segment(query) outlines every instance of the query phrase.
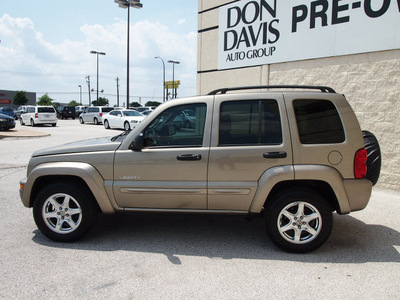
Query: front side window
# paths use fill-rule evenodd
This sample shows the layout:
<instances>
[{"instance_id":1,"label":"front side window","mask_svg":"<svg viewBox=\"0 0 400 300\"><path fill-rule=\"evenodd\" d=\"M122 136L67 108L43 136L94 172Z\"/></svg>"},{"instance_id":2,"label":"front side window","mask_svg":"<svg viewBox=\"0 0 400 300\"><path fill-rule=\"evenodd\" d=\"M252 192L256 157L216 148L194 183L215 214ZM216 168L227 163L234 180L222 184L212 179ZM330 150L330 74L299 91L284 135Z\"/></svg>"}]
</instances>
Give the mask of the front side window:
<instances>
[{"instance_id":1,"label":"front side window","mask_svg":"<svg viewBox=\"0 0 400 300\"><path fill-rule=\"evenodd\" d=\"M202 146L206 114L206 104L202 103L198 103L194 104L182 105L169 108L158 115L143 132L145 143L145 147L185 147Z\"/></svg>"},{"instance_id":2,"label":"front side window","mask_svg":"<svg viewBox=\"0 0 400 300\"><path fill-rule=\"evenodd\" d=\"M282 143L282 133L280 116L278 104L276 100L247 100L245 101L229 101L221 103L220 112L219 135L219 146L236 145L277 145Z\"/></svg>"},{"instance_id":3,"label":"front side window","mask_svg":"<svg viewBox=\"0 0 400 300\"><path fill-rule=\"evenodd\" d=\"M302 144L320 144L341 143L345 141L345 135L342 122L338 112L334 104L328 100L304 99L293 100L293 105L295 113L296 119L300 140Z\"/></svg>"}]
</instances>

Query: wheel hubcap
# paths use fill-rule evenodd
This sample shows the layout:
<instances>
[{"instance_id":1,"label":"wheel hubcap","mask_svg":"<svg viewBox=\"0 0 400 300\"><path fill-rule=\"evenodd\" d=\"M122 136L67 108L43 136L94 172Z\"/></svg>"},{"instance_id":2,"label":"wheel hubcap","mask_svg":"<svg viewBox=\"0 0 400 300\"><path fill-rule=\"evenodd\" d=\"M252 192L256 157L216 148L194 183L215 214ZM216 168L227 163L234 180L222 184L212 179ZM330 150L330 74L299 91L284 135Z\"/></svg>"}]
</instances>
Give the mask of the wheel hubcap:
<instances>
[{"instance_id":1,"label":"wheel hubcap","mask_svg":"<svg viewBox=\"0 0 400 300\"><path fill-rule=\"evenodd\" d=\"M311 241L318 236L322 227L322 218L320 213L317 208L310 204L309 203L300 201L292 203L283 208L278 217L277 223L279 232L284 239L295 244L303 244Z\"/></svg>"},{"instance_id":2,"label":"wheel hubcap","mask_svg":"<svg viewBox=\"0 0 400 300\"><path fill-rule=\"evenodd\" d=\"M42 216L45 223L50 229L56 233L61 234L65 234L70 233L76 230L79 226L82 220L82 210L78 202L74 198L69 195L63 193L59 193L51 196L45 201L42 210Z\"/></svg>"}]
</instances>

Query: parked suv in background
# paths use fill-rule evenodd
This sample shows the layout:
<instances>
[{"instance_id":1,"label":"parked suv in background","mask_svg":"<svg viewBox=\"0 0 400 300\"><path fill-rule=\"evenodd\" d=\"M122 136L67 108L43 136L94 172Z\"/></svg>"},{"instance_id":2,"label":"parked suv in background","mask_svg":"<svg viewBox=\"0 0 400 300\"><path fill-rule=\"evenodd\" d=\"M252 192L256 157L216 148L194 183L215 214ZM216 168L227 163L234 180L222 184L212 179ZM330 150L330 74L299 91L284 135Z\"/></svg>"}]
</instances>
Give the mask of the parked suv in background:
<instances>
[{"instance_id":1,"label":"parked suv in background","mask_svg":"<svg viewBox=\"0 0 400 300\"><path fill-rule=\"evenodd\" d=\"M20 117L20 124L22 125L29 124L33 126L40 124L50 124L54 127L56 126L57 122L57 114L55 108L52 106L28 106L26 110L26 112L22 113Z\"/></svg>"},{"instance_id":2,"label":"parked suv in background","mask_svg":"<svg viewBox=\"0 0 400 300\"><path fill-rule=\"evenodd\" d=\"M59 106L57 109L58 115L59 113L59 118L63 119L67 119L70 118L75 119L75 106Z\"/></svg>"},{"instance_id":3,"label":"parked suv in background","mask_svg":"<svg viewBox=\"0 0 400 300\"><path fill-rule=\"evenodd\" d=\"M266 86L262 87L229 88L216 90L208 95L166 102L141 122L130 132L115 137L84 141L34 152L29 162L26 178L21 181L20 195L24 206L33 208L34 221L45 236L57 241L73 241L85 234L94 220L98 210L106 214L121 212L163 212L229 214L241 214L249 217L264 216L267 234L278 247L291 252L306 252L316 249L327 240L332 230L334 210L340 215L364 209L368 203L373 185L379 175L380 166L370 163L368 155L379 150L379 146L370 133L367 143L370 147L366 151L361 130L355 114L344 96L327 87L291 86ZM187 110L193 111L193 128L177 127L173 120Z\"/></svg>"},{"instance_id":4,"label":"parked suv in background","mask_svg":"<svg viewBox=\"0 0 400 300\"><path fill-rule=\"evenodd\" d=\"M104 123L103 122L103 116L113 110L113 107L99 106L95 106L93 107L89 107L84 111L80 114L79 119L80 123L83 124L86 122L92 122L96 125Z\"/></svg>"}]
</instances>

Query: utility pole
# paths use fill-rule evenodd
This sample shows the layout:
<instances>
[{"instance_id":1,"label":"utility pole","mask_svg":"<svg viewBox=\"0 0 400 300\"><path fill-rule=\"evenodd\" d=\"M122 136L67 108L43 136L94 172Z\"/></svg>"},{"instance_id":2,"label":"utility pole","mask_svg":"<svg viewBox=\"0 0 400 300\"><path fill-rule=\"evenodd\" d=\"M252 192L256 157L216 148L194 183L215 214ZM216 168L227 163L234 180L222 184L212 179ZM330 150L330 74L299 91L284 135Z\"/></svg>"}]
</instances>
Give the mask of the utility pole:
<instances>
[{"instance_id":1,"label":"utility pole","mask_svg":"<svg viewBox=\"0 0 400 300\"><path fill-rule=\"evenodd\" d=\"M116 80L117 84L117 107L119 107L119 79L117 76Z\"/></svg>"},{"instance_id":2,"label":"utility pole","mask_svg":"<svg viewBox=\"0 0 400 300\"><path fill-rule=\"evenodd\" d=\"M86 81L88 85L89 102L89 106L91 106L91 97L90 82L90 76L87 76L86 79Z\"/></svg>"}]
</instances>

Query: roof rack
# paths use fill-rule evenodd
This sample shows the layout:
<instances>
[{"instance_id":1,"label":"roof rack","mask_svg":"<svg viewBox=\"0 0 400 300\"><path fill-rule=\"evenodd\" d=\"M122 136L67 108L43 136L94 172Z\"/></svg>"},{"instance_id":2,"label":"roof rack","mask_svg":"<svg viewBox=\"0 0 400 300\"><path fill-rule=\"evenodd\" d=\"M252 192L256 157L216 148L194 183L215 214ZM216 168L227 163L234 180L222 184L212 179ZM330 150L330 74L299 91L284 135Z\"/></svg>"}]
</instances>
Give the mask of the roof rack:
<instances>
[{"instance_id":1,"label":"roof rack","mask_svg":"<svg viewBox=\"0 0 400 300\"><path fill-rule=\"evenodd\" d=\"M319 90L324 93L336 93L332 88L325 86L312 86L292 85L267 85L263 86L251 86L241 87L223 88L217 89L207 94L210 95L215 95L219 93L224 94L229 91L243 90L256 89L306 89Z\"/></svg>"}]
</instances>

